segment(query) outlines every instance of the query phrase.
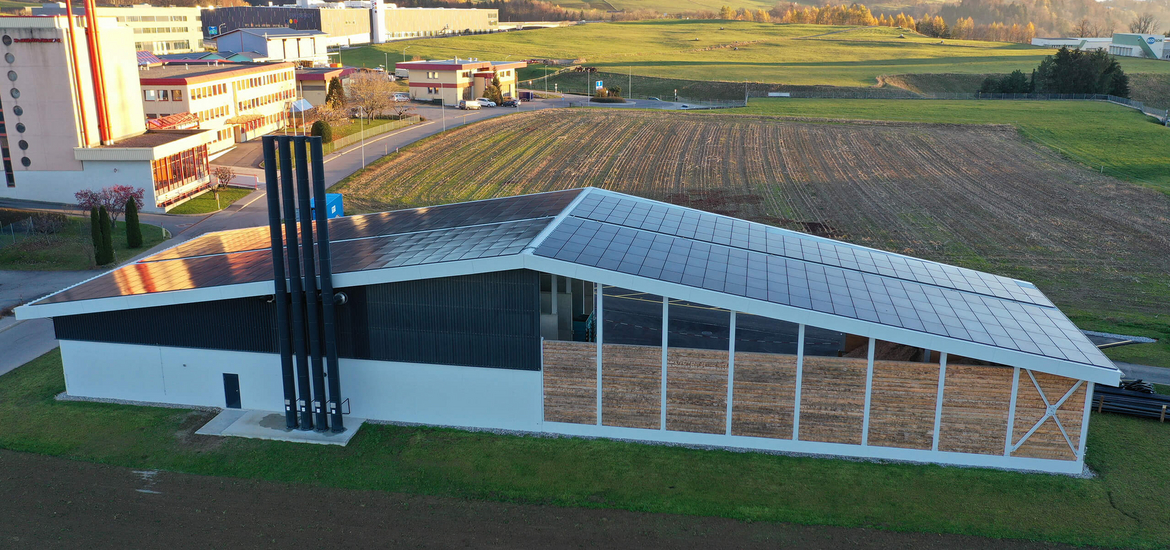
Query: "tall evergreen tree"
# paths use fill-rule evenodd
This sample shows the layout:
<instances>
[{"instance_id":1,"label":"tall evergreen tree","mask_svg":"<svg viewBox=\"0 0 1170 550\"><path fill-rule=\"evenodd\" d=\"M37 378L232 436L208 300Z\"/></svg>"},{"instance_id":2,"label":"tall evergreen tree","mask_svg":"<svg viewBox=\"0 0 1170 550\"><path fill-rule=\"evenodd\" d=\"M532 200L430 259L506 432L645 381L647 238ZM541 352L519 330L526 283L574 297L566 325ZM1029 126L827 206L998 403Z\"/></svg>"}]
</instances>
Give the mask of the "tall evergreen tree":
<instances>
[{"instance_id":1,"label":"tall evergreen tree","mask_svg":"<svg viewBox=\"0 0 1170 550\"><path fill-rule=\"evenodd\" d=\"M95 206L91 208L90 216L91 242L96 255L101 243L101 233L98 207Z\"/></svg>"},{"instance_id":2,"label":"tall evergreen tree","mask_svg":"<svg viewBox=\"0 0 1170 550\"><path fill-rule=\"evenodd\" d=\"M142 234L136 202L133 198L127 200L125 213L126 221L126 235L129 248L138 248L142 246L143 242Z\"/></svg>"},{"instance_id":3,"label":"tall evergreen tree","mask_svg":"<svg viewBox=\"0 0 1170 550\"><path fill-rule=\"evenodd\" d=\"M333 77L329 82L325 101L328 106L335 108L340 108L345 106L346 100L344 88L338 77Z\"/></svg>"},{"instance_id":4,"label":"tall evergreen tree","mask_svg":"<svg viewBox=\"0 0 1170 550\"><path fill-rule=\"evenodd\" d=\"M107 265L113 263L114 259L112 236L112 231L109 214L104 206L99 208L99 224L101 232L101 240L99 248L95 252L95 260L98 265Z\"/></svg>"}]
</instances>

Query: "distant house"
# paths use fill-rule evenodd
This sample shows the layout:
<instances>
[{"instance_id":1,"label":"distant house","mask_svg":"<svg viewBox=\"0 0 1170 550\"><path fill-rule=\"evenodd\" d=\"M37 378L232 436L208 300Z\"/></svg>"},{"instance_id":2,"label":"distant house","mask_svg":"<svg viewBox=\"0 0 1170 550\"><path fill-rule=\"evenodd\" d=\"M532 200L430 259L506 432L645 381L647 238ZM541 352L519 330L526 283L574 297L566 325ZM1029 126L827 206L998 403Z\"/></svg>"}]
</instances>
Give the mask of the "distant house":
<instances>
[{"instance_id":1,"label":"distant house","mask_svg":"<svg viewBox=\"0 0 1170 550\"><path fill-rule=\"evenodd\" d=\"M343 80L356 70L351 68L305 68L296 70L296 83L298 95L315 107L325 103L329 83L334 77Z\"/></svg>"},{"instance_id":2,"label":"distant house","mask_svg":"<svg viewBox=\"0 0 1170 550\"><path fill-rule=\"evenodd\" d=\"M328 60L326 45L327 33L314 30L299 30L282 27L267 27L263 28L247 28L234 30L219 36L216 40L217 49L223 53L233 52L242 55L250 56L250 61L262 61L293 62L300 66L318 66L327 64Z\"/></svg>"},{"instance_id":3,"label":"distant house","mask_svg":"<svg viewBox=\"0 0 1170 550\"><path fill-rule=\"evenodd\" d=\"M460 100L472 99L482 96L494 77L499 77L503 98L516 97L517 70L527 66L527 62L485 61L455 58L455 59L406 62L396 64L396 69L405 69L409 71L409 88L412 99L430 101L441 98L445 105L457 105Z\"/></svg>"}]
</instances>

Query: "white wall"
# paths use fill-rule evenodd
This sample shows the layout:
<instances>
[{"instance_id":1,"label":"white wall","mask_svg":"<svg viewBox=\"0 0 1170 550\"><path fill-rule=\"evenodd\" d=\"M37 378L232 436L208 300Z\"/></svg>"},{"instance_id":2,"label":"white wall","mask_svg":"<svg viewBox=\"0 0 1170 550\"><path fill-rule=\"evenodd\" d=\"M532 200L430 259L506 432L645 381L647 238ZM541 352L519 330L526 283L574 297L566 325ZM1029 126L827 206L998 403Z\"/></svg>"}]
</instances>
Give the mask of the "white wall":
<instances>
[{"instance_id":1,"label":"white wall","mask_svg":"<svg viewBox=\"0 0 1170 550\"><path fill-rule=\"evenodd\" d=\"M541 372L489 368L435 365L342 359L340 365L342 396L351 399L352 413L354 417L453 426L534 431L541 430Z\"/></svg>"},{"instance_id":2,"label":"white wall","mask_svg":"<svg viewBox=\"0 0 1170 550\"><path fill-rule=\"evenodd\" d=\"M162 212L163 209L155 207L154 188L150 162L146 161L83 161L81 171L50 171L30 169L15 171L16 187L0 186L0 197L7 198L72 204L76 202L74 194L83 189L99 190L112 185L128 185L145 190L143 212Z\"/></svg>"},{"instance_id":3,"label":"white wall","mask_svg":"<svg viewBox=\"0 0 1170 550\"><path fill-rule=\"evenodd\" d=\"M342 397L350 399L352 415L358 418L468 427L537 431L541 429L541 372L342 359L340 363ZM60 341L68 395L219 407L225 406L222 374L239 374L242 408L283 412L283 389L279 355L271 354L71 341Z\"/></svg>"},{"instance_id":4,"label":"white wall","mask_svg":"<svg viewBox=\"0 0 1170 550\"><path fill-rule=\"evenodd\" d=\"M67 394L75 396L108 398L190 405L225 407L223 373L239 374L242 408L283 411L283 391L279 356L270 354L71 341L61 340Z\"/></svg>"}]
</instances>

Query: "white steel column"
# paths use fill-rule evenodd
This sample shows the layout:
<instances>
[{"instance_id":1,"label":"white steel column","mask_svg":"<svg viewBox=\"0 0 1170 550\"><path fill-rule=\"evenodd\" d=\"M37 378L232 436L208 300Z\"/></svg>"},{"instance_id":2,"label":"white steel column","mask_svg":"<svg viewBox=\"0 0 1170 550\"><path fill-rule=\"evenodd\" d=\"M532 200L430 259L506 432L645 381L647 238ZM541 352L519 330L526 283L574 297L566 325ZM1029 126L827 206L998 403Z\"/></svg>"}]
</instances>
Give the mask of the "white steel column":
<instances>
[{"instance_id":1,"label":"white steel column","mask_svg":"<svg viewBox=\"0 0 1170 550\"><path fill-rule=\"evenodd\" d=\"M602 426L602 363L603 341L603 286L599 283L595 283L596 301L595 317L596 359L596 425Z\"/></svg>"},{"instance_id":2,"label":"white steel column","mask_svg":"<svg viewBox=\"0 0 1170 550\"><path fill-rule=\"evenodd\" d=\"M1020 367L1016 367L1012 370L1014 371L1010 399L1008 420L1005 441L1004 456L1009 456L1012 450L1013 440L1013 433L1017 395L1018 391L1020 371Z\"/></svg>"},{"instance_id":3,"label":"white steel column","mask_svg":"<svg viewBox=\"0 0 1170 550\"><path fill-rule=\"evenodd\" d=\"M728 373L726 408L726 422L725 435L731 435L732 423L733 399L734 375L735 340L736 338L736 311L732 310L730 313L729 336L729 350Z\"/></svg>"},{"instance_id":4,"label":"white steel column","mask_svg":"<svg viewBox=\"0 0 1170 550\"><path fill-rule=\"evenodd\" d=\"M669 310L669 298L664 295L663 300L662 325L661 373L660 390L660 430L666 430L667 386L667 369Z\"/></svg>"},{"instance_id":5,"label":"white steel column","mask_svg":"<svg viewBox=\"0 0 1170 550\"><path fill-rule=\"evenodd\" d=\"M940 362L939 379L937 387L937 395L934 425L934 432L932 446L932 451L938 451L941 428L941 417L943 408L947 362L947 353L941 351L940 356ZM928 349L925 353L929 353Z\"/></svg>"},{"instance_id":6,"label":"white steel column","mask_svg":"<svg viewBox=\"0 0 1170 550\"><path fill-rule=\"evenodd\" d=\"M539 412L540 423L543 430L543 425L545 420L545 416L544 412L545 408L545 385L544 383L545 367L543 360L544 342L544 338L541 336L540 343L541 348L540 361L540 389Z\"/></svg>"},{"instance_id":7,"label":"white steel column","mask_svg":"<svg viewBox=\"0 0 1170 550\"><path fill-rule=\"evenodd\" d=\"M793 428L792 439L795 441L799 440L799 430L801 399L802 375L804 352L804 346L806 326L801 323L798 327L797 356L795 378Z\"/></svg>"},{"instance_id":8,"label":"white steel column","mask_svg":"<svg viewBox=\"0 0 1170 550\"><path fill-rule=\"evenodd\" d=\"M1092 398L1095 385L1093 382L1086 382L1086 391L1085 402L1082 420L1077 457L1078 461L1083 461L1085 455L1085 451L1092 404Z\"/></svg>"},{"instance_id":9,"label":"white steel column","mask_svg":"<svg viewBox=\"0 0 1170 550\"><path fill-rule=\"evenodd\" d=\"M869 348L867 355L867 373L863 416L862 437L861 446L868 446L868 434L871 404L872 385L874 368L874 363L876 340L871 337L868 341Z\"/></svg>"}]
</instances>

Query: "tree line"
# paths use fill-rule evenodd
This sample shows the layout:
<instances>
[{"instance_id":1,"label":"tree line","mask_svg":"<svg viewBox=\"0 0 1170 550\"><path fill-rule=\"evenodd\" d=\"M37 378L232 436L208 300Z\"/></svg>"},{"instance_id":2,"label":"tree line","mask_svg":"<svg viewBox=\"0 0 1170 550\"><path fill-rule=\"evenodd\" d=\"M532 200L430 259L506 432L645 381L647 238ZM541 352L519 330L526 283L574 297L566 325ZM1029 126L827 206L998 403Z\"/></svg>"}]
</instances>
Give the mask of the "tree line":
<instances>
[{"instance_id":1,"label":"tree line","mask_svg":"<svg viewBox=\"0 0 1170 550\"><path fill-rule=\"evenodd\" d=\"M1130 94L1127 77L1116 58L1103 50L1084 51L1061 48L1055 54L1044 59L1029 77L1019 70L1001 78L989 77L983 81L980 93L1010 93L1023 94L1032 93L1055 94L1105 94L1128 98Z\"/></svg>"}]
</instances>

